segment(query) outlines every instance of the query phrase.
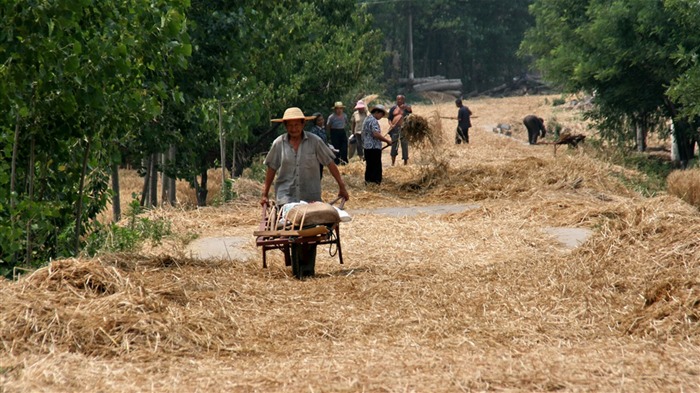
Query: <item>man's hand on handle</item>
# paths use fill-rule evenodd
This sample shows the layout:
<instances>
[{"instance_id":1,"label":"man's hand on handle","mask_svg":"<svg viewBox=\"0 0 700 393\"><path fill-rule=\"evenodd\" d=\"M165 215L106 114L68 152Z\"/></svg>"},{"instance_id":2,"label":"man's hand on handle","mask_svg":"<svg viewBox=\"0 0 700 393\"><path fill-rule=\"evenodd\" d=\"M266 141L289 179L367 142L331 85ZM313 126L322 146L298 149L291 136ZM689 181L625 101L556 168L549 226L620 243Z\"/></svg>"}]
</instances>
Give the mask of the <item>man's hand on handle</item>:
<instances>
[{"instance_id":1,"label":"man's hand on handle","mask_svg":"<svg viewBox=\"0 0 700 393\"><path fill-rule=\"evenodd\" d=\"M343 185L339 190L338 196L342 198L346 201L347 201L350 199L349 194L345 186Z\"/></svg>"}]
</instances>

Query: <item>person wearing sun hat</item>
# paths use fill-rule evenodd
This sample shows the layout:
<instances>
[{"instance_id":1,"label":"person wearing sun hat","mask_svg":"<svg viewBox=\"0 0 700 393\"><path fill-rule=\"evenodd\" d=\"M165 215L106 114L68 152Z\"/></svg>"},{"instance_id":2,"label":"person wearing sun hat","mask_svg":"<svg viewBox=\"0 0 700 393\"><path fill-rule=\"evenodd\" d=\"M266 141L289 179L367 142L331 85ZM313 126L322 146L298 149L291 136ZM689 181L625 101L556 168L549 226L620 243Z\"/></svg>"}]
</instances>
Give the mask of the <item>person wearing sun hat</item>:
<instances>
[{"instance_id":1,"label":"person wearing sun hat","mask_svg":"<svg viewBox=\"0 0 700 393\"><path fill-rule=\"evenodd\" d=\"M348 163L348 136L346 130L348 123L347 115L343 112L345 107L341 101L336 101L332 109L335 111L328 117L326 125L327 130L330 134L330 141L332 146L339 151L338 155L336 156L335 163L341 165Z\"/></svg>"},{"instance_id":2,"label":"person wearing sun hat","mask_svg":"<svg viewBox=\"0 0 700 393\"><path fill-rule=\"evenodd\" d=\"M277 206L281 208L284 204L303 201L308 202L321 201L321 181L319 165L328 166L330 172L338 184L339 188L339 196L349 201L349 195L337 166L333 161L335 155L319 136L303 130L305 121L314 119L314 116L305 116L301 109L294 107L285 110L283 117L271 121L284 123L287 132L274 140L264 162L267 167L264 185L260 204L265 205L269 204L268 195L273 181L275 181L275 197ZM316 244L292 244L291 248L292 264L292 270L295 276L299 278L315 275Z\"/></svg>"},{"instance_id":3,"label":"person wearing sun hat","mask_svg":"<svg viewBox=\"0 0 700 393\"><path fill-rule=\"evenodd\" d=\"M356 104L354 108L355 110L352 115L351 120L351 130L353 134L351 137L354 138L354 145L357 152L358 156L361 160L364 160L364 151L362 141L362 133L364 122L367 117L366 105L364 101L360 100ZM352 147L351 146L349 154L349 158L352 158L354 154Z\"/></svg>"},{"instance_id":4,"label":"person wearing sun hat","mask_svg":"<svg viewBox=\"0 0 700 393\"><path fill-rule=\"evenodd\" d=\"M385 142L391 146L392 140L383 135L378 121L386 115L386 109L381 105L377 105L372 108L363 125L363 144L366 164L365 173L365 183L372 183L381 184L382 178L382 164L381 160L382 150L382 142Z\"/></svg>"},{"instance_id":5,"label":"person wearing sun hat","mask_svg":"<svg viewBox=\"0 0 700 393\"><path fill-rule=\"evenodd\" d=\"M319 164L327 166L339 187L339 196L349 200L348 192L338 169L333 160L335 156L328 146L317 136L303 130L305 121L314 119L314 116L305 116L300 108L292 107L285 110L283 118L271 121L283 123L287 132L274 140L264 162L267 168L261 203L268 203L268 195L274 179L275 183L275 199L278 207L287 203L303 201L310 202L321 200L321 192Z\"/></svg>"}]
</instances>

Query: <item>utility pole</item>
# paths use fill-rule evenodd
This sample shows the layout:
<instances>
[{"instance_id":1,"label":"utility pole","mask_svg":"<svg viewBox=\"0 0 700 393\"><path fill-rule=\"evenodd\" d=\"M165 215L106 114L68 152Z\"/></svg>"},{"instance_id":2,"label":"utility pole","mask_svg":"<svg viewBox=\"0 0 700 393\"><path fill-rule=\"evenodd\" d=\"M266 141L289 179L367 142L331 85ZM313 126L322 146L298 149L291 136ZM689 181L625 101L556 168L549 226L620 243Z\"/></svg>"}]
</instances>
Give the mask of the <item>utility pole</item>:
<instances>
[{"instance_id":1,"label":"utility pole","mask_svg":"<svg viewBox=\"0 0 700 393\"><path fill-rule=\"evenodd\" d=\"M408 60L409 73L408 80L413 81L415 77L414 73L413 50L412 17L412 13L411 0L408 0L408 55L409 59Z\"/></svg>"}]
</instances>

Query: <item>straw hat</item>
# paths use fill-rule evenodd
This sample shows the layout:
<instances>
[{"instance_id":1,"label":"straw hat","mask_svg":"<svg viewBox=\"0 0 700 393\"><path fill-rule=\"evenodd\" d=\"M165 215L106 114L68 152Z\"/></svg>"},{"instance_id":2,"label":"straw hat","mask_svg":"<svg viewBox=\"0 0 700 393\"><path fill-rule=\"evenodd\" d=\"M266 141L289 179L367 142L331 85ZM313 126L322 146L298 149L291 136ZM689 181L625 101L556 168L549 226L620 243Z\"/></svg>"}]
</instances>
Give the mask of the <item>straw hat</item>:
<instances>
[{"instance_id":1,"label":"straw hat","mask_svg":"<svg viewBox=\"0 0 700 393\"><path fill-rule=\"evenodd\" d=\"M341 108L345 108L345 107L341 101L336 101L332 109Z\"/></svg>"},{"instance_id":2,"label":"straw hat","mask_svg":"<svg viewBox=\"0 0 700 393\"><path fill-rule=\"evenodd\" d=\"M372 113L372 114L378 111L381 111L385 116L387 112L384 106L380 104L378 104L371 109L370 113Z\"/></svg>"},{"instance_id":3,"label":"straw hat","mask_svg":"<svg viewBox=\"0 0 700 393\"><path fill-rule=\"evenodd\" d=\"M280 119L275 119L271 120L272 122L281 123L285 121L292 120L312 120L315 118L312 116L305 116L303 112L300 108L296 107L291 107L286 109L282 118Z\"/></svg>"},{"instance_id":4,"label":"straw hat","mask_svg":"<svg viewBox=\"0 0 700 393\"><path fill-rule=\"evenodd\" d=\"M355 110L360 109L366 109L366 105L363 100L359 100L355 106L354 108Z\"/></svg>"}]
</instances>

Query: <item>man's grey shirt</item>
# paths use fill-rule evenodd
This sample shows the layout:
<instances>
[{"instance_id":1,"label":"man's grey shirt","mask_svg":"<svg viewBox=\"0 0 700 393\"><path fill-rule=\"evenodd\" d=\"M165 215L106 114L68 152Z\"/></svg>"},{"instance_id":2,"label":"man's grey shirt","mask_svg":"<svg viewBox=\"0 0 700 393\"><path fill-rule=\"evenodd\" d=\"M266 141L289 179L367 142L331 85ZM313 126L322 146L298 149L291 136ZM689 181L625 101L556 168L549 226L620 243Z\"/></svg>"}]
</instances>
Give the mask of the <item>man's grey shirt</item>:
<instances>
[{"instance_id":1,"label":"man's grey shirt","mask_svg":"<svg viewBox=\"0 0 700 393\"><path fill-rule=\"evenodd\" d=\"M276 201L278 206L288 203L303 201L321 201L321 182L319 164L326 166L333 162L335 156L328 146L317 136L307 132L303 132L303 138L296 153L290 143L288 133L283 134L274 140L264 162L266 166L276 171L275 189Z\"/></svg>"}]
</instances>

